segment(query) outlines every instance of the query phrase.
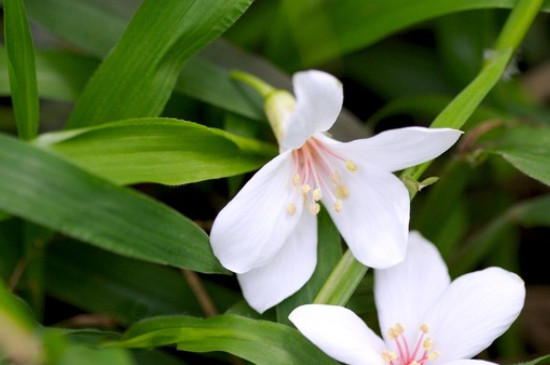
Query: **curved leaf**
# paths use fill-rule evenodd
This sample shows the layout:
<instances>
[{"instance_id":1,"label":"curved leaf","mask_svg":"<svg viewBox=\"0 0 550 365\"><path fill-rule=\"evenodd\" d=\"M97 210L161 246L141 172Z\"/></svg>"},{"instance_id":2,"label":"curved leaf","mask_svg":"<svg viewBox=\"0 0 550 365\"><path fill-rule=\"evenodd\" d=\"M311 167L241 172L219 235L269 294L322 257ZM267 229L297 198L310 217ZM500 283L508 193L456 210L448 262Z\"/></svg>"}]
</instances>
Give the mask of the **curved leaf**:
<instances>
[{"instance_id":1,"label":"curved leaf","mask_svg":"<svg viewBox=\"0 0 550 365\"><path fill-rule=\"evenodd\" d=\"M275 147L250 139L241 138L218 129L208 128L198 124L174 119L160 118L145 118L109 123L96 127L43 135L35 142L44 145L64 155L80 166L117 184L128 184L140 182L153 182L171 185L175 185L235 175L256 169L277 153Z\"/></svg>"},{"instance_id":2,"label":"curved leaf","mask_svg":"<svg viewBox=\"0 0 550 365\"><path fill-rule=\"evenodd\" d=\"M212 254L207 235L191 221L169 208L153 200L128 189L119 187L84 171L53 154L0 134L0 204L0 209L61 232L89 243L124 255L158 263L168 264L204 272L223 272L221 265Z\"/></svg>"},{"instance_id":3,"label":"curved leaf","mask_svg":"<svg viewBox=\"0 0 550 365\"><path fill-rule=\"evenodd\" d=\"M523 173L550 186L550 128L515 127L507 130L497 142L496 146L487 151L501 156Z\"/></svg>"},{"instance_id":4,"label":"curved leaf","mask_svg":"<svg viewBox=\"0 0 550 365\"><path fill-rule=\"evenodd\" d=\"M256 364L282 365L293 364L314 364L318 365L327 364L336 365L336 362L323 353L294 329L285 325L233 315L228 314L205 319L187 316L176 316L152 318L135 324L130 328L121 341L112 345L134 348L153 347L177 344L178 349L186 351L198 352L225 351L243 358Z\"/></svg>"},{"instance_id":5,"label":"curved leaf","mask_svg":"<svg viewBox=\"0 0 550 365\"><path fill-rule=\"evenodd\" d=\"M111 121L135 117L156 116L160 114L171 93L184 62L220 35L247 9L252 0L166 0L161 2L154 0L145 0L132 19L121 38L94 75L76 104L66 127L73 128L101 124Z\"/></svg>"}]
</instances>

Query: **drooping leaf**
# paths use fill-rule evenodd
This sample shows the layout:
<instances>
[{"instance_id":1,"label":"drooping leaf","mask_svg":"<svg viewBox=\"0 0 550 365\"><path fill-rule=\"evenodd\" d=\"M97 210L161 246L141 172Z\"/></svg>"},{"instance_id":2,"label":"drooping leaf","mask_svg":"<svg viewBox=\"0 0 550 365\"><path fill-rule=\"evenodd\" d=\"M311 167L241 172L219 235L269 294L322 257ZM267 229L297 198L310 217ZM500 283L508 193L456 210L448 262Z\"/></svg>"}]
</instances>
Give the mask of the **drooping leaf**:
<instances>
[{"instance_id":1,"label":"drooping leaf","mask_svg":"<svg viewBox=\"0 0 550 365\"><path fill-rule=\"evenodd\" d=\"M210 1L192 0L168 0L160 2L153 0L144 0L120 39L91 79L78 101L66 126L72 128L101 124L111 121L136 117L159 116L171 93L184 62L220 35L247 9L252 0L214 0Z\"/></svg>"},{"instance_id":2,"label":"drooping leaf","mask_svg":"<svg viewBox=\"0 0 550 365\"><path fill-rule=\"evenodd\" d=\"M128 184L140 182L153 182L171 185L175 185L235 175L256 169L276 154L275 148L269 145L236 136L218 129L210 128L197 124L174 119L158 118L145 118L109 123L96 127L43 135L35 142L46 146L62 154L81 167L118 184Z\"/></svg>"},{"instance_id":3,"label":"drooping leaf","mask_svg":"<svg viewBox=\"0 0 550 365\"><path fill-rule=\"evenodd\" d=\"M179 350L195 352L201 352L222 351L231 353L259 365L316 364L336 364L336 362L323 353L295 330L285 325L233 315L226 314L206 319L186 316L178 316L151 318L132 325L121 341L112 345L134 348L144 348L171 345L176 344Z\"/></svg>"},{"instance_id":4,"label":"drooping leaf","mask_svg":"<svg viewBox=\"0 0 550 365\"><path fill-rule=\"evenodd\" d=\"M38 118L39 111L35 61L33 44L26 13L22 0L4 0L4 28L6 49L10 88L11 92L13 109L19 135L22 139L30 139L36 136L38 129Z\"/></svg>"},{"instance_id":5,"label":"drooping leaf","mask_svg":"<svg viewBox=\"0 0 550 365\"><path fill-rule=\"evenodd\" d=\"M531 361L519 363L515 364L517 365L528 365L545 364L549 364L550 362L550 355L546 355L541 357L540 357Z\"/></svg>"},{"instance_id":6,"label":"drooping leaf","mask_svg":"<svg viewBox=\"0 0 550 365\"><path fill-rule=\"evenodd\" d=\"M86 172L50 152L44 151L4 135L0 135L0 192L0 209L92 244L125 255L153 262L173 265L205 272L219 272L223 270L211 251L206 234L192 222L171 209L153 200L128 189L119 187Z\"/></svg>"},{"instance_id":7,"label":"drooping leaf","mask_svg":"<svg viewBox=\"0 0 550 365\"><path fill-rule=\"evenodd\" d=\"M550 128L514 127L505 131L501 138L496 141L496 146L489 149L488 152L497 154L501 156L523 173L547 185L550 185Z\"/></svg>"}]
</instances>

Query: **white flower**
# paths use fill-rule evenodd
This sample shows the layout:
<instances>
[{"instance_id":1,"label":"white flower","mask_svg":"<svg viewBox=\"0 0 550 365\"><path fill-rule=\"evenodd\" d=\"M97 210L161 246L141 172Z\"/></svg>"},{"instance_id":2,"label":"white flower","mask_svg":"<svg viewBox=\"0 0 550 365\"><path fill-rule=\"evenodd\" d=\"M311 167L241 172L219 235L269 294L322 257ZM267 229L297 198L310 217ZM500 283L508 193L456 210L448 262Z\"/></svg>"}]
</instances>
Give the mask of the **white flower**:
<instances>
[{"instance_id":1,"label":"white flower","mask_svg":"<svg viewBox=\"0 0 550 365\"><path fill-rule=\"evenodd\" d=\"M227 206L218 215L213 225L210 238L214 253L225 267L236 273L246 299L253 308L262 312L280 302L303 286L311 276L316 264L317 230L317 214L321 208L319 202L325 206L355 257L365 265L377 268L384 268L402 262L406 248L409 217L409 195L404 185L392 172L435 158L455 143L462 132L452 129L433 129L414 127L391 130L370 138L344 143L329 138L324 133L333 125L342 107L343 96L341 84L331 75L318 71L296 73L293 78L296 101L288 92L278 91L266 100L266 111L280 144L280 154L258 171Z\"/></svg>"},{"instance_id":2,"label":"white flower","mask_svg":"<svg viewBox=\"0 0 550 365\"><path fill-rule=\"evenodd\" d=\"M406 259L395 267L375 271L375 298L383 340L364 324L360 318L344 307L325 305L305 305L297 308L288 316L298 329L311 341L329 355L339 361L353 365L481 365L490 363L478 360L468 360L486 348L498 337L506 331L519 314L523 306L525 295L524 283L517 275L495 267L461 276L451 283L446 267L436 248L414 231L410 236Z\"/></svg>"}]
</instances>

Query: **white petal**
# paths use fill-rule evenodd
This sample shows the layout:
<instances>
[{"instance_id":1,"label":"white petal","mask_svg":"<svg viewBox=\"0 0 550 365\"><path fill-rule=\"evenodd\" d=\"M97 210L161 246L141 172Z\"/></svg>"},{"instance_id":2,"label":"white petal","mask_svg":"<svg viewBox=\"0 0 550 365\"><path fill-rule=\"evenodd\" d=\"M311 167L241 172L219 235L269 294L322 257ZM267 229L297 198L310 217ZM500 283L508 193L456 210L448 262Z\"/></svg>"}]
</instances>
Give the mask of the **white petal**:
<instances>
[{"instance_id":1,"label":"white petal","mask_svg":"<svg viewBox=\"0 0 550 365\"><path fill-rule=\"evenodd\" d=\"M408 343L415 343L419 328L425 318L426 312L431 309L436 301L449 285L450 280L447 268L441 256L435 246L425 239L417 232L410 232L406 256L404 261L390 268L375 271L375 297L381 331L386 337L388 329L399 323L404 326ZM387 344L391 342L387 337L386 339Z\"/></svg>"},{"instance_id":2,"label":"white petal","mask_svg":"<svg viewBox=\"0 0 550 365\"><path fill-rule=\"evenodd\" d=\"M305 213L295 230L291 233L284 245L273 259L263 266L237 276L245 298L252 308L261 313L282 301L297 291L309 280L315 269L317 258L317 217L308 213Z\"/></svg>"},{"instance_id":3,"label":"white petal","mask_svg":"<svg viewBox=\"0 0 550 365\"><path fill-rule=\"evenodd\" d=\"M327 196L322 199L332 218L357 260L368 266L375 268L385 268L395 265L404 259L408 237L409 210L410 206L409 195L403 183L395 176L389 172L373 169L368 169L361 165L357 165L358 169L355 173L349 175L344 182L349 190L349 197L342 201L342 208L340 212L334 211L332 202Z\"/></svg>"},{"instance_id":4,"label":"white petal","mask_svg":"<svg viewBox=\"0 0 550 365\"><path fill-rule=\"evenodd\" d=\"M458 361L453 361L444 363L444 365L498 365L498 364L491 362L480 360L456 360ZM439 362L436 363L439 364L443 365L443 363ZM434 365L436 364L435 362Z\"/></svg>"},{"instance_id":5,"label":"white petal","mask_svg":"<svg viewBox=\"0 0 550 365\"><path fill-rule=\"evenodd\" d=\"M224 267L234 272L241 273L266 264L279 250L300 219L303 209L303 197L294 197L295 191L291 186L291 177L294 172L294 165L289 151L276 157L257 172L219 214L215 220L211 232L210 239L213 251ZM287 205L294 202L296 210L293 215L287 212Z\"/></svg>"},{"instance_id":6,"label":"white petal","mask_svg":"<svg viewBox=\"0 0 550 365\"><path fill-rule=\"evenodd\" d=\"M327 131L335 122L342 108L343 100L343 92L341 83L335 78L329 74L321 71L313 70L295 73L293 79L294 91L297 101L295 110L290 116L283 127L283 137L281 143L282 150L300 148L314 133Z\"/></svg>"},{"instance_id":7,"label":"white petal","mask_svg":"<svg viewBox=\"0 0 550 365\"><path fill-rule=\"evenodd\" d=\"M373 331L369 329L363 321L349 309L339 306L310 304L298 307L289 315L290 321L296 326L301 333L323 351L338 361L353 365L384 365L381 354L384 349L384 343Z\"/></svg>"},{"instance_id":8,"label":"white petal","mask_svg":"<svg viewBox=\"0 0 550 365\"><path fill-rule=\"evenodd\" d=\"M457 140L463 132L455 129L445 128L408 127L385 131L375 136L369 138L352 141L344 144L345 151L350 151L359 156L369 165L373 165L388 171L396 171L428 161L437 157L451 147Z\"/></svg>"},{"instance_id":9,"label":"white petal","mask_svg":"<svg viewBox=\"0 0 550 365\"><path fill-rule=\"evenodd\" d=\"M432 312L427 315L426 323L430 328L429 334L433 341L433 349L441 352L437 364L443 364L454 360L471 358L486 348L498 337L506 331L519 314L523 306L525 295L525 289L523 281L516 275L499 268L495 267L464 275L454 281L435 304Z\"/></svg>"}]
</instances>

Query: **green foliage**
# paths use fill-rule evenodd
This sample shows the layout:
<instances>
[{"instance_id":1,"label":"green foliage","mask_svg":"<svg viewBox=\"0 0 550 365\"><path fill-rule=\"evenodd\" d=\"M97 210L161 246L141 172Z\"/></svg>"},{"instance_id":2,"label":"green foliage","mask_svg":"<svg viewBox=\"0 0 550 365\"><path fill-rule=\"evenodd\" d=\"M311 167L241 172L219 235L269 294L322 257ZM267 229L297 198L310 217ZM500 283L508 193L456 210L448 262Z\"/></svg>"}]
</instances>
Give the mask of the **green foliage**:
<instances>
[{"instance_id":1,"label":"green foliage","mask_svg":"<svg viewBox=\"0 0 550 365\"><path fill-rule=\"evenodd\" d=\"M137 323L129 328L122 341L113 345L132 348L153 347L176 344L178 349L195 352L206 352L220 350L228 352L258 364L304 364L308 363L323 364L337 364L329 358L304 338L295 330L287 326L266 321L255 320L234 315L223 315L207 319L184 316L163 317L153 318Z\"/></svg>"},{"instance_id":2,"label":"green foliage","mask_svg":"<svg viewBox=\"0 0 550 365\"><path fill-rule=\"evenodd\" d=\"M291 89L291 72L310 67L328 70L343 81L346 108L331 133L343 140L356 139L376 131L411 124L458 128L466 132L453 152L401 173L413 196L410 226L437 244L453 276L494 265L525 275L526 284L550 285L544 264L530 262L544 256L528 251L545 245L550 225L550 145L549 80L544 71L550 52L547 14L550 0L322 0L255 1L249 0L2 0L5 45L0 46L0 325L0 363L91 364L244 364L337 364L292 328L287 315L298 305L314 302L347 305L377 330L372 275L348 252L343 253L340 235L326 212L319 214L317 268L308 283L274 309L260 315L246 304L233 277L222 267L211 251L207 234L217 213L242 186L249 175L278 153L258 95L229 76L235 70L251 73L277 88ZM496 363L525 360L528 349L543 352L541 332L511 329L488 353ZM519 365L547 364L550 358L545 356ZM183 269L200 272L193 282ZM523 316L535 316L529 301Z\"/></svg>"},{"instance_id":3,"label":"green foliage","mask_svg":"<svg viewBox=\"0 0 550 365\"><path fill-rule=\"evenodd\" d=\"M208 128L198 124L173 119L157 118L145 118L110 123L94 128L81 129L64 132L51 133L42 135L36 142L39 146L46 146L63 155L79 166L117 184L129 184L141 182L154 182L169 185L175 185L230 176L256 169L277 153L272 146L250 139L241 138L218 129Z\"/></svg>"},{"instance_id":4,"label":"green foliage","mask_svg":"<svg viewBox=\"0 0 550 365\"><path fill-rule=\"evenodd\" d=\"M193 269L205 272L219 272L223 270L211 252L206 234L191 221L165 206L132 191L117 187L100 178L81 170L55 155L15 140L6 136L0 135L0 169L5 173L0 182L0 189L3 193L0 197L0 207L4 210L106 249L125 255L149 261Z\"/></svg>"},{"instance_id":5,"label":"green foliage","mask_svg":"<svg viewBox=\"0 0 550 365\"><path fill-rule=\"evenodd\" d=\"M14 113L18 131L21 138L26 139L30 139L37 135L38 129L38 96L34 52L30 30L24 6L22 0L6 0L4 3L4 28L6 49L7 57L6 57L9 74L10 87Z\"/></svg>"}]
</instances>

